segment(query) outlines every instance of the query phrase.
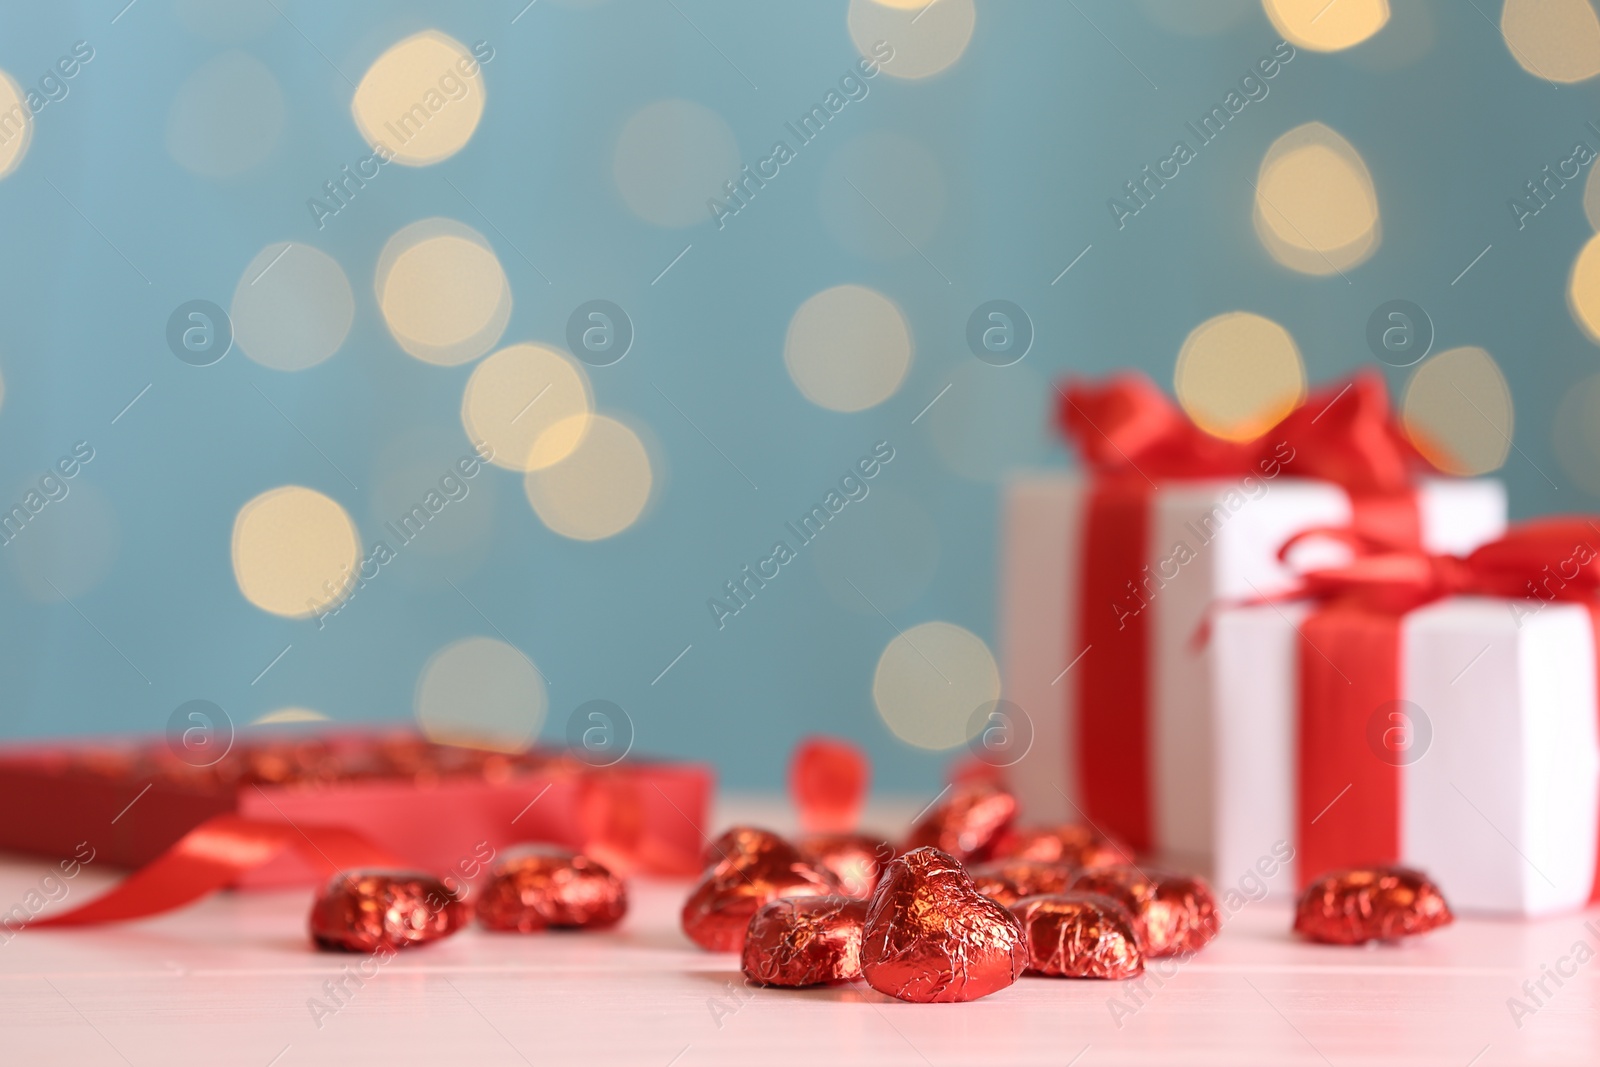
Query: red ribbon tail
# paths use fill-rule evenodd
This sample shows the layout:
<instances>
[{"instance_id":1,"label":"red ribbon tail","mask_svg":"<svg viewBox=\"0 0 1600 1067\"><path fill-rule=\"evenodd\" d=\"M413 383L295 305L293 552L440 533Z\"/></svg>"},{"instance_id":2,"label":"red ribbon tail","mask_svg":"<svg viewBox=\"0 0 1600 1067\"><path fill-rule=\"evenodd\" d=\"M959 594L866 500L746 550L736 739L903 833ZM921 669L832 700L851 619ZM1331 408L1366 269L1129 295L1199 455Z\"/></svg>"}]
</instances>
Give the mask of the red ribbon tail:
<instances>
[{"instance_id":1,"label":"red ribbon tail","mask_svg":"<svg viewBox=\"0 0 1600 1067\"><path fill-rule=\"evenodd\" d=\"M223 813L197 826L166 851L102 895L78 907L27 924L31 928L81 926L143 918L180 908L236 881L242 874L268 863L289 847L315 866L327 869L329 874L352 867L405 865L360 835L339 827L266 822Z\"/></svg>"}]
</instances>

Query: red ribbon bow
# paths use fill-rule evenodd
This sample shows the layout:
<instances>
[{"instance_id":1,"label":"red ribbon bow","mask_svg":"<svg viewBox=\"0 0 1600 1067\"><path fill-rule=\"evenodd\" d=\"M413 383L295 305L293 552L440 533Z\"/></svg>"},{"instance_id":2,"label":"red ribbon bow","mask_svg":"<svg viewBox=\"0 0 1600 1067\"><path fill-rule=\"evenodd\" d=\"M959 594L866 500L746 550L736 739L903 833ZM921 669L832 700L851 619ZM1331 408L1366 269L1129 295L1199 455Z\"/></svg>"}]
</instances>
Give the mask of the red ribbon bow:
<instances>
[{"instance_id":1,"label":"red ribbon bow","mask_svg":"<svg viewBox=\"0 0 1600 1067\"><path fill-rule=\"evenodd\" d=\"M1410 477L1428 465L1392 417L1382 376L1367 371L1315 394L1260 437L1244 443L1221 440L1196 427L1146 376L1118 374L1102 383L1077 380L1058 387L1057 425L1093 474L1081 557L1078 637L1084 647L1064 649L1065 662L1075 662L1086 647L1094 650L1077 669L1076 745L1079 789L1086 815L1140 850L1153 847L1149 720L1149 648L1147 613L1117 611L1136 589L1149 559L1150 502L1159 480L1258 477L1273 478L1282 472L1334 482L1350 492L1355 529L1388 545L1420 544L1420 522Z\"/></svg>"},{"instance_id":2,"label":"red ribbon bow","mask_svg":"<svg viewBox=\"0 0 1600 1067\"><path fill-rule=\"evenodd\" d=\"M1315 393L1259 438L1245 442L1226 441L1195 426L1148 378L1140 374L1120 374L1098 383L1072 379L1058 389L1057 426L1097 476L1123 474L1155 479L1229 477L1260 472L1283 442L1293 449L1297 474L1334 482L1357 494L1408 492L1412 473L1429 466L1392 416L1383 377L1365 370L1344 383Z\"/></svg>"},{"instance_id":3,"label":"red ribbon bow","mask_svg":"<svg viewBox=\"0 0 1600 1067\"><path fill-rule=\"evenodd\" d=\"M1498 540L1484 545L1465 557L1427 554L1414 545L1402 545L1349 530L1313 529L1294 536L1280 549L1279 559L1287 561L1295 547L1312 538L1334 539L1350 548L1355 557L1347 564L1304 572L1299 587L1273 599L1354 602L1370 610L1403 613L1447 596L1468 595L1576 602L1600 597L1600 527L1598 520L1584 517L1555 517L1517 524Z\"/></svg>"}]
</instances>

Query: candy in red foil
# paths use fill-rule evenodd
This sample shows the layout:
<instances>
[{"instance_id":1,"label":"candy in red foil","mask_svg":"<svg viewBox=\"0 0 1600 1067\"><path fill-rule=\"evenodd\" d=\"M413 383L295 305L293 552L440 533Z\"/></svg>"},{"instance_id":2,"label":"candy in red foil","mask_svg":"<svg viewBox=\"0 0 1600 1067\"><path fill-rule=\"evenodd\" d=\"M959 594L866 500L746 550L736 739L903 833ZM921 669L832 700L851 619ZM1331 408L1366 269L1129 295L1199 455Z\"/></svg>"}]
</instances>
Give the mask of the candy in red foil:
<instances>
[{"instance_id":1,"label":"candy in red foil","mask_svg":"<svg viewBox=\"0 0 1600 1067\"><path fill-rule=\"evenodd\" d=\"M708 951L740 951L751 917L761 906L779 898L836 895L841 890L837 879L826 869L808 864L795 847L772 832L741 826L720 836L710 849L721 856L707 868L685 902L681 914L682 928L689 938Z\"/></svg>"},{"instance_id":2,"label":"candy in red foil","mask_svg":"<svg viewBox=\"0 0 1600 1067\"><path fill-rule=\"evenodd\" d=\"M791 759L789 781L791 796L798 812L801 829L807 833L848 833L855 829L869 784L870 765L864 752L856 745L835 738L811 737L797 745Z\"/></svg>"},{"instance_id":3,"label":"candy in red foil","mask_svg":"<svg viewBox=\"0 0 1600 1067\"><path fill-rule=\"evenodd\" d=\"M995 844L1009 826L1016 813L1018 803L1011 794L989 782L977 781L952 785L943 800L937 803L916 822L908 836L907 849L934 847L953 856L962 863L988 859Z\"/></svg>"},{"instance_id":4,"label":"candy in red foil","mask_svg":"<svg viewBox=\"0 0 1600 1067\"><path fill-rule=\"evenodd\" d=\"M826 868L839 880L843 894L864 901L871 897L883 868L896 852L888 843L868 835L850 834L822 834L802 838L797 844L802 856L814 865Z\"/></svg>"},{"instance_id":5,"label":"candy in red foil","mask_svg":"<svg viewBox=\"0 0 1600 1067\"><path fill-rule=\"evenodd\" d=\"M1046 863L1023 860L995 860L967 867L979 893L1009 908L1023 898L1047 894L1058 894L1066 890L1077 872L1073 866L1060 863Z\"/></svg>"},{"instance_id":6,"label":"candy in red foil","mask_svg":"<svg viewBox=\"0 0 1600 1067\"><path fill-rule=\"evenodd\" d=\"M852 981L861 978L861 948L867 905L864 901L831 895L775 900L761 907L750 921L742 952L742 970L747 979L758 985L803 986Z\"/></svg>"},{"instance_id":7,"label":"candy in red foil","mask_svg":"<svg viewBox=\"0 0 1600 1067\"><path fill-rule=\"evenodd\" d=\"M475 909L480 922L491 930L528 933L549 928L602 928L616 924L628 910L625 884L609 869L588 856L555 846L535 846L516 850L497 866L481 889Z\"/></svg>"},{"instance_id":8,"label":"candy in red foil","mask_svg":"<svg viewBox=\"0 0 1600 1067\"><path fill-rule=\"evenodd\" d=\"M1453 916L1438 887L1423 872L1399 867L1344 870L1325 875L1307 887L1299 899L1293 929L1308 939L1332 944L1351 945L1374 941L1391 941L1424 933L1453 922Z\"/></svg>"},{"instance_id":9,"label":"candy in red foil","mask_svg":"<svg viewBox=\"0 0 1600 1067\"><path fill-rule=\"evenodd\" d=\"M1069 823L1038 827L1012 828L995 843L994 856L998 859L1012 858L1045 862L1066 863L1078 868L1088 868L1131 863L1134 857L1132 850L1103 835L1090 826Z\"/></svg>"},{"instance_id":10,"label":"candy in red foil","mask_svg":"<svg viewBox=\"0 0 1600 1067\"><path fill-rule=\"evenodd\" d=\"M1029 960L1028 973L1050 976L1113 979L1132 978L1144 972L1143 956L1132 917L1122 905L1108 896L1069 891L1061 894L1027 897L1011 907L1027 934Z\"/></svg>"},{"instance_id":11,"label":"candy in red foil","mask_svg":"<svg viewBox=\"0 0 1600 1067\"><path fill-rule=\"evenodd\" d=\"M320 948L356 952L390 951L438 940L456 932L468 923L471 909L439 879L419 872L387 870L356 870L335 875L314 901L309 918L310 934Z\"/></svg>"},{"instance_id":12,"label":"candy in red foil","mask_svg":"<svg viewBox=\"0 0 1600 1067\"><path fill-rule=\"evenodd\" d=\"M1203 879L1127 865L1119 865L1082 871L1074 880L1071 889L1078 891L1103 894L1121 903L1131 914L1144 956L1152 959L1193 953L1210 941L1219 930L1221 920L1210 888Z\"/></svg>"},{"instance_id":13,"label":"candy in red foil","mask_svg":"<svg viewBox=\"0 0 1600 1067\"><path fill-rule=\"evenodd\" d=\"M1019 921L1008 909L978 893L968 875L951 854L923 846L893 860L886 869L867 911L861 957L863 977L877 992L917 1003L967 1001L982 997L1013 984L1028 963L1026 939Z\"/></svg>"}]
</instances>

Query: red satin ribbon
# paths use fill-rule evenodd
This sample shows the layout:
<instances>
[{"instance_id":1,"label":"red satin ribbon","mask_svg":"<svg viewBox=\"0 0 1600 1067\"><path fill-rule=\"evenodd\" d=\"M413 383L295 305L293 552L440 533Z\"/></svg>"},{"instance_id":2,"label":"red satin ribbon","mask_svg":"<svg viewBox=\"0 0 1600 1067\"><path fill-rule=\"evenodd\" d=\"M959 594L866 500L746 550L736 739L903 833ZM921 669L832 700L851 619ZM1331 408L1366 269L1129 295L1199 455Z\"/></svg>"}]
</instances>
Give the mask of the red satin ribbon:
<instances>
[{"instance_id":1,"label":"red satin ribbon","mask_svg":"<svg viewBox=\"0 0 1600 1067\"><path fill-rule=\"evenodd\" d=\"M1161 481L1274 475L1291 461L1296 475L1336 482L1351 494L1355 527L1368 536L1401 546L1420 543L1420 524L1410 475L1426 463L1393 421L1382 377L1365 372L1313 396L1265 434L1249 442L1228 442L1200 430L1144 376L1120 375L1101 383L1070 382L1058 390L1057 423L1092 472L1093 480L1080 559L1079 636L1093 650L1077 669L1076 752L1083 805L1088 816L1140 850L1153 847L1149 702L1149 638L1146 612L1126 610L1130 603L1142 603L1141 572L1151 556L1148 543L1150 502ZM1075 660L1081 649L1067 649L1067 661Z\"/></svg>"},{"instance_id":2,"label":"red satin ribbon","mask_svg":"<svg viewBox=\"0 0 1600 1067\"><path fill-rule=\"evenodd\" d=\"M330 876L341 870L364 867L401 867L405 865L357 833L340 827L266 822L223 813L201 823L154 860L99 897L80 906L29 923L27 928L81 926L143 918L184 906L234 882L241 874L265 864L289 847Z\"/></svg>"},{"instance_id":3,"label":"red satin ribbon","mask_svg":"<svg viewBox=\"0 0 1600 1067\"><path fill-rule=\"evenodd\" d=\"M1357 553L1351 564L1306 573L1300 588L1270 600L1313 599L1319 606L1301 627L1297 815L1300 888L1327 870L1400 861L1401 768L1374 758L1366 742L1367 719L1377 707L1402 698L1401 631L1404 614L1439 599L1459 594L1528 599L1529 613L1551 600L1586 605L1596 643L1596 664L1600 666L1600 548L1600 524L1588 518L1553 518L1521 524L1465 557L1427 555L1418 550L1400 550L1348 531L1309 531L1290 540L1279 554L1284 558L1307 537L1334 536ZM1590 900L1600 899L1600 866L1598 862Z\"/></svg>"}]
</instances>

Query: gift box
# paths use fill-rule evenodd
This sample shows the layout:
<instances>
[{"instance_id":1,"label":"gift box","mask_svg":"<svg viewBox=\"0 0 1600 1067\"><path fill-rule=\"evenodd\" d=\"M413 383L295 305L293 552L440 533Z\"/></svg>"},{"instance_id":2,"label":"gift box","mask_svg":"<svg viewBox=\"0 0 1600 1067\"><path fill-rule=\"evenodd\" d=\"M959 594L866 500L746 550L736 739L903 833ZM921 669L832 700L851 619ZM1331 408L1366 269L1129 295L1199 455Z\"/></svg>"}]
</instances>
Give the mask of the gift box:
<instances>
[{"instance_id":1,"label":"gift box","mask_svg":"<svg viewBox=\"0 0 1600 1067\"><path fill-rule=\"evenodd\" d=\"M1461 561L1370 551L1346 566L1307 577L1314 603L1274 603L1221 610L1212 627L1214 706L1217 711L1216 787L1217 869L1245 870L1276 842L1291 842L1298 886L1336 868L1398 863L1427 871L1458 911L1532 917L1581 908L1595 898L1597 825L1600 821L1600 742L1597 732L1595 553L1600 527L1590 523L1544 522L1523 527Z\"/></svg>"},{"instance_id":2,"label":"gift box","mask_svg":"<svg viewBox=\"0 0 1600 1067\"><path fill-rule=\"evenodd\" d=\"M1464 552L1502 533L1506 498L1497 481L1433 478L1393 423L1380 379L1361 378L1317 395L1255 442L1229 443L1202 434L1149 384L1133 378L1062 390L1061 423L1089 470L1018 476L1004 488L1000 628L1004 696L1024 710L1033 727L1033 744L1008 775L1029 817L1090 821L1136 848L1200 870L1211 870L1217 851L1211 658L1193 639L1214 602L1271 595L1293 586L1295 575L1277 559L1277 548L1300 530L1350 523L1394 544L1419 543L1434 552ZM1247 868L1212 872L1235 878Z\"/></svg>"},{"instance_id":3,"label":"gift box","mask_svg":"<svg viewBox=\"0 0 1600 1067\"><path fill-rule=\"evenodd\" d=\"M85 841L94 849L95 863L141 868L209 818L230 812L254 821L347 829L384 851L422 870L461 877L483 859L519 842L545 841L587 851L623 873L691 874L698 870L714 784L709 767L632 760L602 769L557 752L498 753L431 744L412 732L351 731L236 744L223 759L207 767L189 766L162 741L67 742L9 748L0 754L0 807L16 816L0 823L0 848L55 858L69 856ZM238 887L260 888L320 884L331 872L327 865L289 851L239 876Z\"/></svg>"}]
</instances>

